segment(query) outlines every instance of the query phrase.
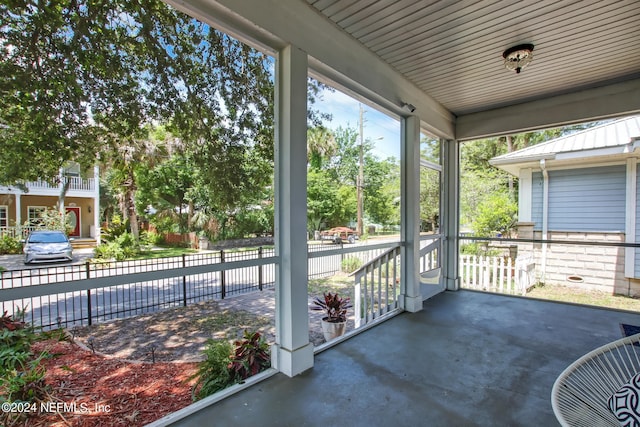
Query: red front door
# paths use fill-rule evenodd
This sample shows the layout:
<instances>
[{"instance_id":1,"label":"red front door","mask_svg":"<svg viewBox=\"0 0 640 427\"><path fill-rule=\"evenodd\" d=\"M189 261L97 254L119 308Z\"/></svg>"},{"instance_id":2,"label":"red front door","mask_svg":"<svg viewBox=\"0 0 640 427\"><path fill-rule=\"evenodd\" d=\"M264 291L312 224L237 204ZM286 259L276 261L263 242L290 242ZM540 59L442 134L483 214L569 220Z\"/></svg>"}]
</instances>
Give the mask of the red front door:
<instances>
[{"instance_id":1,"label":"red front door","mask_svg":"<svg viewBox=\"0 0 640 427\"><path fill-rule=\"evenodd\" d=\"M70 236L73 237L80 237L80 207L67 207L66 209L67 215L67 219L68 223L72 229Z\"/></svg>"}]
</instances>

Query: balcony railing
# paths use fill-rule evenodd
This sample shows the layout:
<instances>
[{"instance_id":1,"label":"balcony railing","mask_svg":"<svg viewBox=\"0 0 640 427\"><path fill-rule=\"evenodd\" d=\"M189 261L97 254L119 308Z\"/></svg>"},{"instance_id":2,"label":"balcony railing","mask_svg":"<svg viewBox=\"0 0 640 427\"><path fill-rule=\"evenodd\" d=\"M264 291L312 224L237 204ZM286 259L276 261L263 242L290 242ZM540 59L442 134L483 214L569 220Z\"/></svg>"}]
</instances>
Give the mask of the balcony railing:
<instances>
[{"instance_id":1,"label":"balcony railing","mask_svg":"<svg viewBox=\"0 0 640 427\"><path fill-rule=\"evenodd\" d=\"M66 177L66 179L70 181L69 191L94 191L95 187L95 178ZM58 189L60 185L56 184L52 184L46 181L42 180L27 182L26 185L29 189L41 189L45 190L50 189Z\"/></svg>"}]
</instances>

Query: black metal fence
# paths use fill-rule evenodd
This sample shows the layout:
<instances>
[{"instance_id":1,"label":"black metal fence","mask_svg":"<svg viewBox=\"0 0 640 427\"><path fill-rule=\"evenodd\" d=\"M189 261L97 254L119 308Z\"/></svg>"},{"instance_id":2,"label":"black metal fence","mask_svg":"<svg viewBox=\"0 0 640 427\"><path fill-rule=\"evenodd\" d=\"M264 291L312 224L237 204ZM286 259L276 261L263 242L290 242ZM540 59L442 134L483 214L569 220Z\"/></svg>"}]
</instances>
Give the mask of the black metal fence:
<instances>
[{"instance_id":1,"label":"black metal fence","mask_svg":"<svg viewBox=\"0 0 640 427\"><path fill-rule=\"evenodd\" d=\"M183 306L206 300L219 299L248 292L273 288L275 276L274 250L268 247L242 251L222 251L176 257L117 262L95 263L48 268L0 272L0 294L5 293L2 298L2 310L12 313L25 308L26 321L45 328L83 325L152 312L172 307ZM51 285L63 288L86 288L81 290L51 294ZM10 290L14 295L29 294L34 296L11 299ZM206 271L195 275L188 272L200 270ZM253 261L253 265L244 265L242 261Z\"/></svg>"},{"instance_id":2,"label":"black metal fence","mask_svg":"<svg viewBox=\"0 0 640 427\"><path fill-rule=\"evenodd\" d=\"M274 248L260 248L244 250L219 251L174 257L129 261L96 263L0 272L0 302L2 310L12 314L21 309L25 309L25 321L44 328L86 325L153 312L173 307L185 306L202 301L224 298L249 292L273 289L275 282L275 268L277 260ZM363 264L383 252L390 245L309 245L309 278L328 277L342 270L342 264L346 258L356 258Z\"/></svg>"}]
</instances>

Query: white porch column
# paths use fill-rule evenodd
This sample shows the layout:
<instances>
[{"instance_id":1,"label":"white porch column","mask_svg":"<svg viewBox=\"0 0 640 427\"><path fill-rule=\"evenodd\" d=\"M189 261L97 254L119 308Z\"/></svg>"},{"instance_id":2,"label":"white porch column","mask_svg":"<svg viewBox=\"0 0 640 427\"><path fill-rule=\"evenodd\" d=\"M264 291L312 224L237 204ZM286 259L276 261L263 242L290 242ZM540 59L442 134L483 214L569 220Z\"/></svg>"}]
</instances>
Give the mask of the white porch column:
<instances>
[{"instance_id":1,"label":"white porch column","mask_svg":"<svg viewBox=\"0 0 640 427\"><path fill-rule=\"evenodd\" d=\"M16 190L14 194L15 198L15 225L19 227L22 226L21 205L21 190Z\"/></svg>"},{"instance_id":2,"label":"white porch column","mask_svg":"<svg viewBox=\"0 0 640 427\"><path fill-rule=\"evenodd\" d=\"M459 267L459 243L457 237L459 234L459 195L460 191L459 182L459 145L458 141L452 140L441 140L442 153L443 157L443 190L442 194L443 202L441 224L444 235L443 240L443 260L442 264L444 281L447 290L458 290L460 286Z\"/></svg>"},{"instance_id":3,"label":"white porch column","mask_svg":"<svg viewBox=\"0 0 640 427\"><path fill-rule=\"evenodd\" d=\"M276 270L276 342L272 349L272 365L290 377L299 374L313 366L313 344L309 342L308 292L307 285L308 276L306 226L307 216L306 197L306 180L307 82L307 54L293 46L289 46L280 51L277 61L275 104L276 125L275 134L275 224L276 254L280 258Z\"/></svg>"},{"instance_id":4,"label":"white porch column","mask_svg":"<svg viewBox=\"0 0 640 427\"><path fill-rule=\"evenodd\" d=\"M419 204L420 190L420 125L419 120L415 115L402 119L401 140L401 240L404 244L403 249L401 283L401 294L400 303L402 308L410 312L416 312L421 310L423 305L421 293L419 264L420 242L419 228L420 220Z\"/></svg>"}]
</instances>

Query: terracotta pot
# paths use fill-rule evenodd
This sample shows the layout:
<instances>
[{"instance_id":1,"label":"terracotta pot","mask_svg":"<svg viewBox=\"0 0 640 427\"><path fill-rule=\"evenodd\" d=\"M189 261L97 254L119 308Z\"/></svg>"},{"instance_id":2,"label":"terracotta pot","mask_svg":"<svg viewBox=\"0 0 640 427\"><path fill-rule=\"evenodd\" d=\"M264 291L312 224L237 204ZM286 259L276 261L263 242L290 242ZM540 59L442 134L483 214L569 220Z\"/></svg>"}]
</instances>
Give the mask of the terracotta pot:
<instances>
[{"instance_id":1,"label":"terracotta pot","mask_svg":"<svg viewBox=\"0 0 640 427\"><path fill-rule=\"evenodd\" d=\"M327 321L322 318L322 328L324 337L327 342L336 338L345 334L346 328L346 322L340 322L336 323Z\"/></svg>"}]
</instances>

